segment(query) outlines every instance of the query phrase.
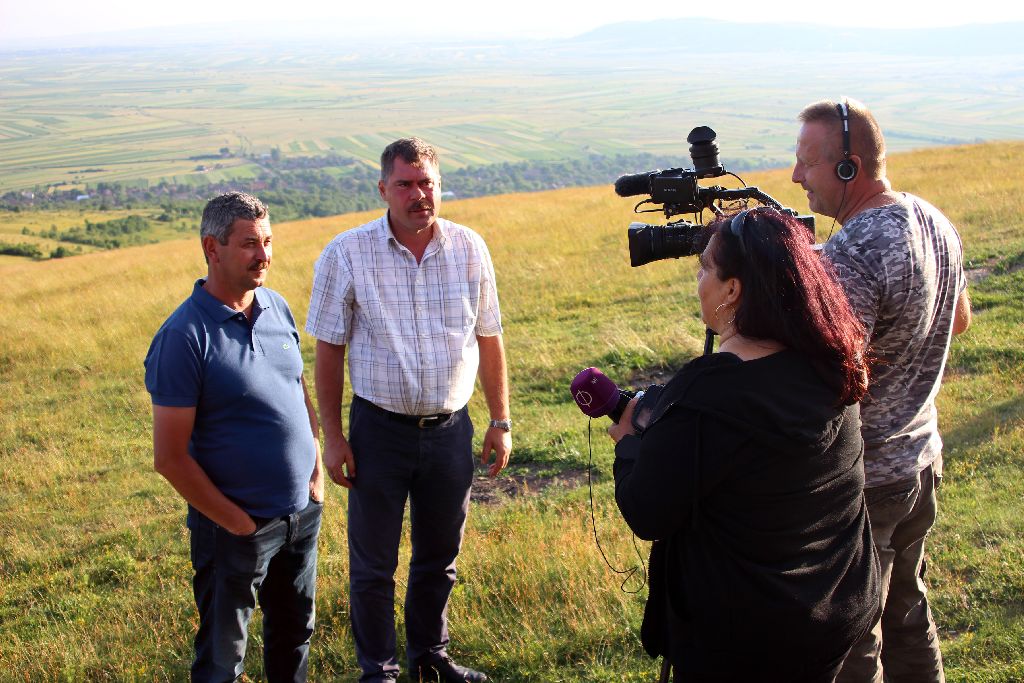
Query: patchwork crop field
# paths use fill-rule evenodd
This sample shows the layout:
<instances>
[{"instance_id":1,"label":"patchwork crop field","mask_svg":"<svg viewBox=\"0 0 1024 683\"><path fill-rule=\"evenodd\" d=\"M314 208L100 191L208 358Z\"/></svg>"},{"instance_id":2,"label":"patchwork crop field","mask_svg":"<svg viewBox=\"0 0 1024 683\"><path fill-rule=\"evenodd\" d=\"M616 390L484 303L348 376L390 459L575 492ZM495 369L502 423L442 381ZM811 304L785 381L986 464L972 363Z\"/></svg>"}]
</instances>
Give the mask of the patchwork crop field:
<instances>
[{"instance_id":1,"label":"patchwork crop field","mask_svg":"<svg viewBox=\"0 0 1024 683\"><path fill-rule=\"evenodd\" d=\"M788 165L795 136L794 114L811 100L848 94L868 102L879 116L893 151L1021 137L1024 121L1018 79L1022 58L945 57L834 54L814 57L814 69L793 54L713 54L705 57L642 46L626 51L572 42L523 46L497 45L429 46L416 50L318 45L284 48L269 45L254 55L219 46L0 52L0 193L111 182L155 184L161 181L201 184L254 174L256 159L275 150L286 156L342 154L374 165L383 146L399 136L417 134L441 148L448 169L503 162L573 159L588 154L649 153L678 156L680 165L689 165L685 136L694 125L710 125L717 130L724 160L766 167Z\"/></svg>"}]
</instances>

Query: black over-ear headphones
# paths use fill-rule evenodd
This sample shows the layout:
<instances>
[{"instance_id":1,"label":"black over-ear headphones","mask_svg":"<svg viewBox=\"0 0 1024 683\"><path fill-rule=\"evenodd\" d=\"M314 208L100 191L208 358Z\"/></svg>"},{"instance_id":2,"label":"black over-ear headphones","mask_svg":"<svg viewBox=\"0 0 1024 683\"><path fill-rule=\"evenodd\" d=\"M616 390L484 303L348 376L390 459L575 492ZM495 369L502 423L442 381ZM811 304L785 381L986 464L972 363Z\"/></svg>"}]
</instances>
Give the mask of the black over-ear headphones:
<instances>
[{"instance_id":1,"label":"black over-ear headphones","mask_svg":"<svg viewBox=\"0 0 1024 683\"><path fill-rule=\"evenodd\" d=\"M850 131L850 121L848 105L845 100L841 100L836 106L841 120L843 145L843 159L838 162L835 167L835 172L838 178L845 183L851 181L856 177L858 170L857 165L851 160Z\"/></svg>"}]
</instances>

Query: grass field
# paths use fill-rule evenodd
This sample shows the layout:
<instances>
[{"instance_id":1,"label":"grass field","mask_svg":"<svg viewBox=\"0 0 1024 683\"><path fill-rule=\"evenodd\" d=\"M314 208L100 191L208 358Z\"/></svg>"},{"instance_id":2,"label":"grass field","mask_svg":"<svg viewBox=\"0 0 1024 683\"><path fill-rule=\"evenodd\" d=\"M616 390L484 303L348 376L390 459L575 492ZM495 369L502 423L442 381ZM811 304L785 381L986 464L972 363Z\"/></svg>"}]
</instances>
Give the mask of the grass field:
<instances>
[{"instance_id":1,"label":"grass field","mask_svg":"<svg viewBox=\"0 0 1024 683\"><path fill-rule=\"evenodd\" d=\"M0 264L7 289L0 308L0 672L5 680L182 680L186 675L195 623L183 502L151 467L150 402L142 381L142 359L154 331L205 270L195 238L53 261ZM1024 490L1024 303L1024 204L1019 195L1024 144L1012 143L897 155L889 171L897 188L921 194L941 208L960 226L972 272L976 319L970 331L955 340L939 405L946 459L940 518L929 547L930 584L950 681L1008 683L1024 680L1024 520L1019 513ZM493 252L502 298L516 425L512 472L572 473L588 463L587 423L570 399L567 386L579 369L596 364L622 384L652 368L677 366L700 352L702 334L695 291L695 259L669 260L630 270L624 237L632 205L604 187L449 202L442 213L481 231ZM472 509L450 614L454 656L491 672L497 681L651 681L657 665L640 652L638 632L645 591L633 595L618 588L622 579L605 568L592 537L587 488L561 488ZM343 490L330 484L322 537L311 680L355 681L358 675L349 634ZM369 218L364 214L277 225L270 286L286 295L300 323L305 317L314 258L334 234ZM616 514L610 483L611 447L596 423L594 448L598 534L615 567L636 565L630 534ZM804 208L803 194L781 170L746 178L789 206ZM262 680L259 636L250 641L249 676ZM470 407L478 422L486 413L479 394ZM311 371L312 340L304 338L304 352ZM819 240L830 224L819 219Z\"/></svg>"}]
</instances>

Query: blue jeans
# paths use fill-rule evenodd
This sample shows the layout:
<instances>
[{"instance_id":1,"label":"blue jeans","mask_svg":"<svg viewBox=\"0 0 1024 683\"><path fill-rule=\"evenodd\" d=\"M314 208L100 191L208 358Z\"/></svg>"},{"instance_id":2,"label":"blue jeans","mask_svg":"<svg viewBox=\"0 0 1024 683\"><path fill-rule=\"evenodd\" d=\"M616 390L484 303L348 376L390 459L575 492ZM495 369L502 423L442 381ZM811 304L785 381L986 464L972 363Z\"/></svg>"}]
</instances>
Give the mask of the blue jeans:
<instances>
[{"instance_id":1,"label":"blue jeans","mask_svg":"<svg viewBox=\"0 0 1024 683\"><path fill-rule=\"evenodd\" d=\"M351 404L349 440L355 456L357 472L356 483L348 496L351 618L357 658L363 673L360 681L384 681L397 676L395 618L395 580L406 501L410 503L411 555L405 603L406 655L410 664L444 655L448 644L447 602L456 580L456 564L467 516L474 467L472 447L473 426L465 407L439 426L425 429L391 419L357 396Z\"/></svg>"},{"instance_id":2,"label":"blue jeans","mask_svg":"<svg viewBox=\"0 0 1024 683\"><path fill-rule=\"evenodd\" d=\"M247 627L258 598L263 614L265 676L268 681L306 681L309 644L313 629L318 536L323 505L311 500L305 509L287 516L272 518L254 518L258 528L252 535L242 537L231 534L194 510L190 510L191 556L194 570L193 587L200 623L195 639L195 658L191 671L193 681L213 682L233 681L242 674L247 640Z\"/></svg>"}]
</instances>

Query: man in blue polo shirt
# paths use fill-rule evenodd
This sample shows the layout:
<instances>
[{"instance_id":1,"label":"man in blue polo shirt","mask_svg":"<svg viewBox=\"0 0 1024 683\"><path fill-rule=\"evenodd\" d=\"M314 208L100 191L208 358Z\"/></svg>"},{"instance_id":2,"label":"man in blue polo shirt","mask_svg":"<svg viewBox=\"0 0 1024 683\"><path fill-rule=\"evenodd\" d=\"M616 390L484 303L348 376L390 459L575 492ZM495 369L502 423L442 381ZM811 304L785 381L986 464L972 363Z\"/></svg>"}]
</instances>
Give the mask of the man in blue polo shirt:
<instances>
[{"instance_id":1,"label":"man in blue polo shirt","mask_svg":"<svg viewBox=\"0 0 1024 683\"><path fill-rule=\"evenodd\" d=\"M200 234L209 273L157 332L145 361L147 387L154 403L154 466L187 501L195 600L200 616L191 675L195 681L232 681L242 674L249 620L258 598L264 617L264 657L266 678L271 681L305 681L313 626L317 547L324 490L316 414L305 387L298 333L289 307L278 293L262 287L271 261L272 233L266 208L257 198L241 193L228 193L212 199L203 210Z\"/></svg>"}]
</instances>

